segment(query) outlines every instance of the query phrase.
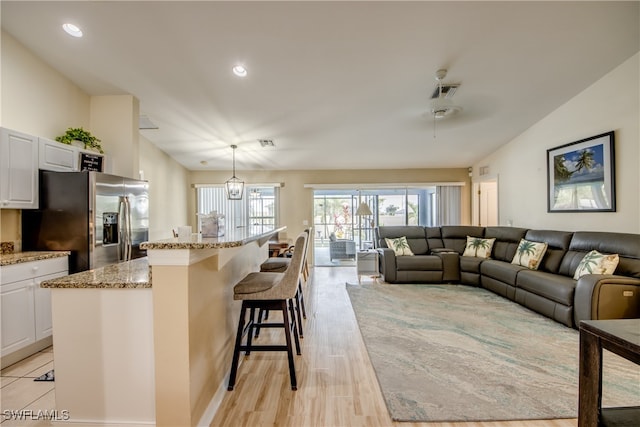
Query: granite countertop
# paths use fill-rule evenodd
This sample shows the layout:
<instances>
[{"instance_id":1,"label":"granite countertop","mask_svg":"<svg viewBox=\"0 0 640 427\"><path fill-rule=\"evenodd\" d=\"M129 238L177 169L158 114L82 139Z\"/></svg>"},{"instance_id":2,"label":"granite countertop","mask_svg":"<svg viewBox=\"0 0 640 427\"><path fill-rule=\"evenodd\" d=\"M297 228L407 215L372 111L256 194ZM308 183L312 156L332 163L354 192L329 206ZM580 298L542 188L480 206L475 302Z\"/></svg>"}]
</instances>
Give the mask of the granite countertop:
<instances>
[{"instance_id":1,"label":"granite countertop","mask_svg":"<svg viewBox=\"0 0 640 427\"><path fill-rule=\"evenodd\" d=\"M217 249L238 247L245 245L250 242L262 239L266 243L270 237L286 229L286 227L275 228L258 226L245 227L228 230L225 235L217 238L204 238L199 234L196 233L192 234L190 239L182 238L173 238L150 242L143 242L140 246L141 249L149 250L150 249Z\"/></svg>"},{"instance_id":2,"label":"granite countertop","mask_svg":"<svg viewBox=\"0 0 640 427\"><path fill-rule=\"evenodd\" d=\"M0 255L0 266L4 266L18 264L26 262L36 261L60 257L69 256L71 252L67 251L30 251L26 252L19 252L8 254L4 254Z\"/></svg>"},{"instance_id":3,"label":"granite countertop","mask_svg":"<svg viewBox=\"0 0 640 427\"><path fill-rule=\"evenodd\" d=\"M44 288L84 288L88 289L99 288L151 288L151 275L147 258L143 257L134 260L111 265L50 280L43 281L40 286Z\"/></svg>"}]
</instances>

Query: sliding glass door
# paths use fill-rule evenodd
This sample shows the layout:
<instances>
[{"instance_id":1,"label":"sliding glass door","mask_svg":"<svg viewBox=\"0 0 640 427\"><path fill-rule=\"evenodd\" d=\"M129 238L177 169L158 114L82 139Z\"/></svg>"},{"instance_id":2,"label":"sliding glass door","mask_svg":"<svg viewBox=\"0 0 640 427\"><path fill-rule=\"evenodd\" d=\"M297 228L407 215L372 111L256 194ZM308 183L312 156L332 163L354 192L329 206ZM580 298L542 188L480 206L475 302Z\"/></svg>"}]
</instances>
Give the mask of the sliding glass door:
<instances>
[{"instance_id":1,"label":"sliding glass door","mask_svg":"<svg viewBox=\"0 0 640 427\"><path fill-rule=\"evenodd\" d=\"M342 189L314 189L314 265L329 265L333 266L354 265L355 251L372 248L374 244L374 228L379 225L413 225L432 226L436 224L437 209L436 202L436 187L401 188Z\"/></svg>"}]
</instances>

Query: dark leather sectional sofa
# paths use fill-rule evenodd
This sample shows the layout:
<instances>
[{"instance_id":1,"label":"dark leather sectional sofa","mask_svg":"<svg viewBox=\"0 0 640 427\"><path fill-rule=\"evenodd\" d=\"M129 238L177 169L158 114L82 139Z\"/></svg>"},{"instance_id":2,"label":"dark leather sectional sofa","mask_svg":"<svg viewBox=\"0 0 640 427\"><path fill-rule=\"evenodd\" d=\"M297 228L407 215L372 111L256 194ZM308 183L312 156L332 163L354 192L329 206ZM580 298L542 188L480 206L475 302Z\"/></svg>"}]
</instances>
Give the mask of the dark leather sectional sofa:
<instances>
[{"instance_id":1,"label":"dark leather sectional sofa","mask_svg":"<svg viewBox=\"0 0 640 427\"><path fill-rule=\"evenodd\" d=\"M375 246L380 255L380 273L387 283L457 283L482 287L568 326L575 327L584 319L640 318L640 235L608 232L574 232L539 230L511 227L444 226L440 227L398 226L381 226L375 229ZM619 254L619 263L613 275L585 275L574 281L573 275L584 255L594 249L604 254ZM548 243L548 248L537 271L511 263L519 243L522 238L531 241ZM468 237L496 238L489 259L466 256L462 256ZM385 238L397 238L405 235L413 256L396 256L394 251L387 247Z\"/></svg>"}]
</instances>

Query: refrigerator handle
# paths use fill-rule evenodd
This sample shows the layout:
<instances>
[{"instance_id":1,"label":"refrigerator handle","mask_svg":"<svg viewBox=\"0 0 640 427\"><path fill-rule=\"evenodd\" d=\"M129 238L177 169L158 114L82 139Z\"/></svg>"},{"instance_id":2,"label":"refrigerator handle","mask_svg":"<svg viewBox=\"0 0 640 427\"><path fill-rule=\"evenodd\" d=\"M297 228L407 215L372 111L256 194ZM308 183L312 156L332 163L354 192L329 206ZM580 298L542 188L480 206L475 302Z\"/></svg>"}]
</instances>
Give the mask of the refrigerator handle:
<instances>
[{"instance_id":1,"label":"refrigerator handle","mask_svg":"<svg viewBox=\"0 0 640 427\"><path fill-rule=\"evenodd\" d=\"M118 261L124 261L126 256L126 230L125 226L126 218L126 214L125 199L122 195L119 199L118 212L119 221L118 228L119 237L118 240Z\"/></svg>"},{"instance_id":2,"label":"refrigerator handle","mask_svg":"<svg viewBox=\"0 0 640 427\"><path fill-rule=\"evenodd\" d=\"M130 261L132 257L132 235L131 220L130 203L127 195L124 197L125 203L125 210L126 220L125 225L126 229L125 230L126 238L125 242L126 246L126 254L125 261Z\"/></svg>"}]
</instances>

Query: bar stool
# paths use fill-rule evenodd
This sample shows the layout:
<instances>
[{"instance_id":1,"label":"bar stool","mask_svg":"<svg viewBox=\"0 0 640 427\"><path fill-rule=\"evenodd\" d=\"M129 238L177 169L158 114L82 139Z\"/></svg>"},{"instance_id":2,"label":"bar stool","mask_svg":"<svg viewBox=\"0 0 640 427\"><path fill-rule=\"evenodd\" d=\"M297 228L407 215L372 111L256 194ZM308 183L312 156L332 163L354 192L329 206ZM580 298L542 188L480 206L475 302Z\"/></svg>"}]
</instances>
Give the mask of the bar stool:
<instances>
[{"instance_id":1,"label":"bar stool","mask_svg":"<svg viewBox=\"0 0 640 427\"><path fill-rule=\"evenodd\" d=\"M260 267L260 271L267 272L284 272L287 268L290 262L290 258L284 257L269 257L266 261L262 263ZM305 249L305 256L303 262L303 270L302 272L305 283L307 280L309 275L309 271L307 261L307 256L311 240L311 233L312 227L304 230L308 237L307 242ZM295 244L287 250L295 249Z\"/></svg>"},{"instance_id":2,"label":"bar stool","mask_svg":"<svg viewBox=\"0 0 640 427\"><path fill-rule=\"evenodd\" d=\"M263 262L260 267L260 272L282 272L286 271L291 261L291 258L283 257L270 257L267 261ZM301 282L299 282L298 291L295 298L298 323L298 329L301 339L303 336L302 318L306 319L306 309L304 301L304 296ZM304 247L303 263L302 270L302 275L306 283L308 279L309 273L307 261L307 257L311 240L311 227L303 231L307 234L307 241ZM268 312L260 309L259 316L260 321L264 316L268 317ZM294 245L288 249L294 248L294 252L299 246ZM259 336L259 328L256 331L256 336Z\"/></svg>"},{"instance_id":3,"label":"bar stool","mask_svg":"<svg viewBox=\"0 0 640 427\"><path fill-rule=\"evenodd\" d=\"M304 251L294 251L289 267L284 273L260 272L251 273L234 286L234 300L242 300L242 305L239 320L228 386L229 391L234 389L239 360L240 352L244 350L247 357L251 351L287 351L291 386L291 390L297 390L297 384L291 335L294 337L297 355L300 351L293 301L297 292L301 274ZM284 328L286 345L256 345L252 343L253 333L256 328ZM267 323L260 319L256 323L255 314L256 309L282 311L283 322ZM296 239L295 243L300 249L306 246L307 234L302 232ZM249 319L245 326L247 311L249 311ZM246 335L246 344L241 344Z\"/></svg>"}]
</instances>

